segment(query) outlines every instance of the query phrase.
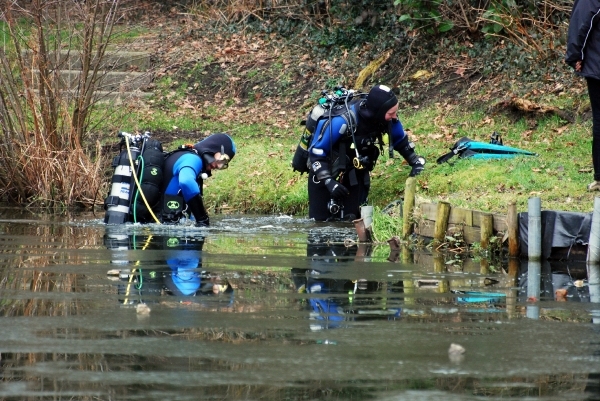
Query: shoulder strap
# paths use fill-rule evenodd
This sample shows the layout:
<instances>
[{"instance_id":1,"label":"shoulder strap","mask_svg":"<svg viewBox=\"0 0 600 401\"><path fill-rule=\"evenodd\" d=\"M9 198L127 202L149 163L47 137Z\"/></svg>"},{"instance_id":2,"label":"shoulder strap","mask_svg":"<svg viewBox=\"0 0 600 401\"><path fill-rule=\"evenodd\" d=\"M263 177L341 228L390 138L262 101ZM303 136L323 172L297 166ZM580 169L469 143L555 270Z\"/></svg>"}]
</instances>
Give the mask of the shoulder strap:
<instances>
[{"instance_id":1,"label":"shoulder strap","mask_svg":"<svg viewBox=\"0 0 600 401\"><path fill-rule=\"evenodd\" d=\"M176 153L181 152L193 152L197 154L197 153L193 148L191 145L187 144L186 145L182 145L174 150L167 152L164 153L164 157L166 158Z\"/></svg>"}]
</instances>

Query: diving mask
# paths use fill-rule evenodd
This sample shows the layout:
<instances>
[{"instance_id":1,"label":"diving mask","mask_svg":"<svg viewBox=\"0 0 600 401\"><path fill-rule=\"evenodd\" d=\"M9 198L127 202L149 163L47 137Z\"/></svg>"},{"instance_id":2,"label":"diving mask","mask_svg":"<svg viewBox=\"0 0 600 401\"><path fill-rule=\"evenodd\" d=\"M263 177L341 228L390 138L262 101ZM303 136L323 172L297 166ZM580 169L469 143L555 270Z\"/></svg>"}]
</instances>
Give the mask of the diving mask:
<instances>
[{"instance_id":1,"label":"diving mask","mask_svg":"<svg viewBox=\"0 0 600 401\"><path fill-rule=\"evenodd\" d=\"M229 164L230 158L227 154L221 153L219 158L220 159L216 160L217 164L217 168L220 170L227 169Z\"/></svg>"},{"instance_id":2,"label":"diving mask","mask_svg":"<svg viewBox=\"0 0 600 401\"><path fill-rule=\"evenodd\" d=\"M212 167L221 170L227 169L230 159L230 158L226 153L225 155L224 151L219 153L219 157L215 159L215 154L210 155L212 154L205 153L205 154L201 156L206 163L211 165L216 162L216 166Z\"/></svg>"}]
</instances>

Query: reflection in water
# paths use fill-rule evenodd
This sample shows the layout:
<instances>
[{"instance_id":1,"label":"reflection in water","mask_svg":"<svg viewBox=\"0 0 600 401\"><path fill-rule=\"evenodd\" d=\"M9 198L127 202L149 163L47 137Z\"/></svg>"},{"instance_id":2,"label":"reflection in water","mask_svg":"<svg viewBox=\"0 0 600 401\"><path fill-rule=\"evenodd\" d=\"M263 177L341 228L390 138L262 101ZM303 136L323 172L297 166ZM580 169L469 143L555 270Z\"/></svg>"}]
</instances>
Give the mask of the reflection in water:
<instances>
[{"instance_id":1,"label":"reflection in water","mask_svg":"<svg viewBox=\"0 0 600 401\"><path fill-rule=\"evenodd\" d=\"M597 268L596 266L587 266L581 262L562 262L546 260L542 261L522 261L521 265L523 269L520 274L519 285L521 289L521 300L527 303L527 318L540 319L540 301L549 300L560 302L582 302L586 303L593 302L593 294L596 289L593 276Z\"/></svg>"},{"instance_id":2,"label":"reflection in water","mask_svg":"<svg viewBox=\"0 0 600 401\"><path fill-rule=\"evenodd\" d=\"M343 238L311 232L308 237L307 252L311 266L307 269L292 268L291 273L296 292L308 294L303 301L310 312L311 330L318 330L342 327L345 321L372 318L384 318L390 320L394 320L400 317L401 309L399 305L403 289L401 281L391 282L370 281L357 275L353 277L345 277L338 274L333 277L327 275L338 269L343 268L343 264L355 260L363 260L369 257L372 250L370 244L360 243L345 243Z\"/></svg>"},{"instance_id":3,"label":"reflection in water","mask_svg":"<svg viewBox=\"0 0 600 401\"><path fill-rule=\"evenodd\" d=\"M595 309L591 311L592 315L592 321L596 324L600 324L600 266L596 264L592 265L588 265L588 276L589 294L590 302L597 304Z\"/></svg>"},{"instance_id":4,"label":"reflection in water","mask_svg":"<svg viewBox=\"0 0 600 401\"><path fill-rule=\"evenodd\" d=\"M527 309L527 318L538 319L539 317L539 307L537 303L540 297L540 287L541 267L541 263L538 261L528 261L527 282L527 298L528 302Z\"/></svg>"},{"instance_id":5,"label":"reflection in water","mask_svg":"<svg viewBox=\"0 0 600 401\"><path fill-rule=\"evenodd\" d=\"M110 270L108 274L119 280L118 294L124 298L120 300L124 305L139 303L158 302L160 296L167 295L182 297L186 297L184 302L200 301L199 297L208 296L217 297L220 302L227 300L227 305L232 305L234 293L233 289L224 278L217 274L212 274L202 269L202 249L206 238L201 234L180 236L176 235L153 235L125 234L118 232L111 235L109 230L105 237L105 243L108 249L115 251L111 262L119 268ZM161 250L161 261L154 260L152 264L140 261L122 260L123 252L128 250L140 250L144 251Z\"/></svg>"}]
</instances>

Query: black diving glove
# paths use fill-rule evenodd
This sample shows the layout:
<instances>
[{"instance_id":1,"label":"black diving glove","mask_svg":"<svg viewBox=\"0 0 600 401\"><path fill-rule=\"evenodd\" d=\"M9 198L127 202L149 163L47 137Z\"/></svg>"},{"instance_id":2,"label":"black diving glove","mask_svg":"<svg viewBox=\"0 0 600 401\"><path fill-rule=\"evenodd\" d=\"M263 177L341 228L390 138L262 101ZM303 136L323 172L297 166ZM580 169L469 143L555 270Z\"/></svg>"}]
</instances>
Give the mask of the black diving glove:
<instances>
[{"instance_id":1,"label":"black diving glove","mask_svg":"<svg viewBox=\"0 0 600 401\"><path fill-rule=\"evenodd\" d=\"M412 167L411 171L409 175L410 177L414 177L420 174L424 169L424 163L423 165L420 159L419 161L412 165L411 167Z\"/></svg>"},{"instance_id":2,"label":"black diving glove","mask_svg":"<svg viewBox=\"0 0 600 401\"><path fill-rule=\"evenodd\" d=\"M196 221L195 226L198 227L208 227L210 224L208 215L207 215L203 218L194 220Z\"/></svg>"},{"instance_id":3,"label":"black diving glove","mask_svg":"<svg viewBox=\"0 0 600 401\"><path fill-rule=\"evenodd\" d=\"M412 177L419 175L424 169L425 159L422 157L417 155L414 150L414 144L408 141L408 137L404 137L394 148L407 162L412 168L409 176Z\"/></svg>"},{"instance_id":4,"label":"black diving glove","mask_svg":"<svg viewBox=\"0 0 600 401\"><path fill-rule=\"evenodd\" d=\"M196 222L196 226L209 226L209 217L204 206L202 197L201 197L199 193L186 202L189 210L194 216Z\"/></svg>"},{"instance_id":5,"label":"black diving glove","mask_svg":"<svg viewBox=\"0 0 600 401\"><path fill-rule=\"evenodd\" d=\"M344 186L340 183L332 178L326 178L325 181L325 185L329 191L333 199L341 199L345 197L349 194L349 190Z\"/></svg>"}]
</instances>

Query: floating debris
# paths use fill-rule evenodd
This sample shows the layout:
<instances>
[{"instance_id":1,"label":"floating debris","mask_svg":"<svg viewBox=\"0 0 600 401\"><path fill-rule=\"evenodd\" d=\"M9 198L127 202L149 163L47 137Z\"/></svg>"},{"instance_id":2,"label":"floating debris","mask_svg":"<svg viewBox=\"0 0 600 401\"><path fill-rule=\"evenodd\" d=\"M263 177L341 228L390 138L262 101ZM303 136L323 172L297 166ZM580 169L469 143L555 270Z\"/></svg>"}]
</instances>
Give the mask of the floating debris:
<instances>
[{"instance_id":1,"label":"floating debris","mask_svg":"<svg viewBox=\"0 0 600 401\"><path fill-rule=\"evenodd\" d=\"M454 343L452 343L448 351L449 354L460 355L465 353L466 351L466 349L462 346L458 344Z\"/></svg>"},{"instance_id":2,"label":"floating debris","mask_svg":"<svg viewBox=\"0 0 600 401\"><path fill-rule=\"evenodd\" d=\"M332 341L327 339L323 340L318 340L317 339L316 344L331 345L337 345L337 343L336 341Z\"/></svg>"},{"instance_id":3,"label":"floating debris","mask_svg":"<svg viewBox=\"0 0 600 401\"><path fill-rule=\"evenodd\" d=\"M140 303L136 305L136 311L138 315L147 315L150 313L151 309L144 303Z\"/></svg>"},{"instance_id":4,"label":"floating debris","mask_svg":"<svg viewBox=\"0 0 600 401\"><path fill-rule=\"evenodd\" d=\"M462 346L458 344L452 343L449 348L448 353L450 361L454 363L460 363L464 359L464 355L466 351L466 349Z\"/></svg>"}]
</instances>

